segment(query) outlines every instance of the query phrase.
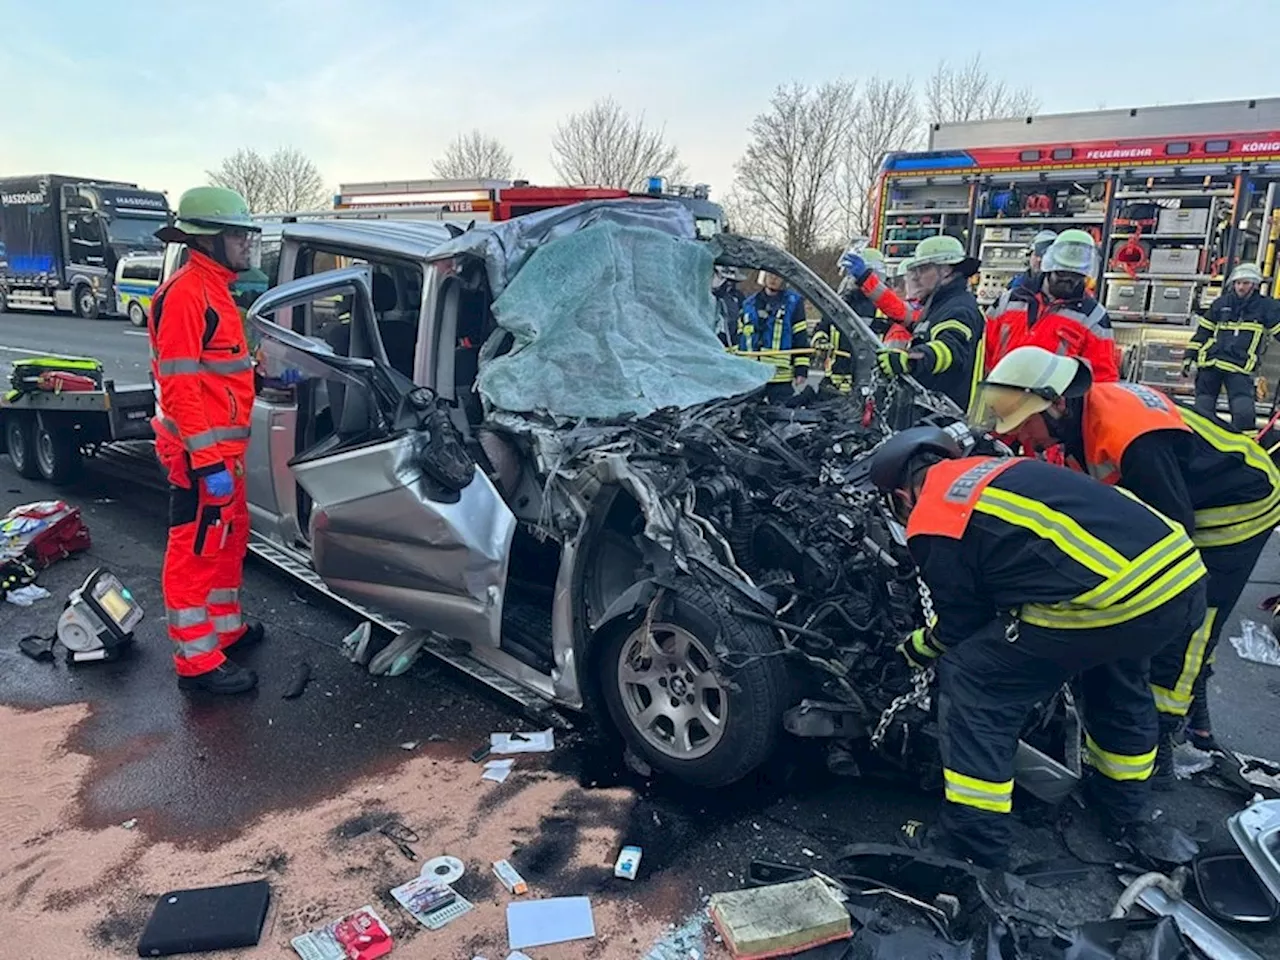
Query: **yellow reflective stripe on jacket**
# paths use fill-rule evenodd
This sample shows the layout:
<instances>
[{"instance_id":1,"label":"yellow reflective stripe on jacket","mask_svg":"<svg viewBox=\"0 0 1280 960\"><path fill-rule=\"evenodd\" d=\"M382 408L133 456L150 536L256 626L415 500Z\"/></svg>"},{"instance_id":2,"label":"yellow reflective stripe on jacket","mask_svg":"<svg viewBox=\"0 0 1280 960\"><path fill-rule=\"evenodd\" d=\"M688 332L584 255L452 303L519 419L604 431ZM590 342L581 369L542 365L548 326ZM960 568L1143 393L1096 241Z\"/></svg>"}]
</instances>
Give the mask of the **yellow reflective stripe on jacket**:
<instances>
[{"instance_id":1,"label":"yellow reflective stripe on jacket","mask_svg":"<svg viewBox=\"0 0 1280 960\"><path fill-rule=\"evenodd\" d=\"M1072 599L1073 604L1094 608L1106 607L1132 594L1141 586L1149 582L1156 574L1165 569L1176 559L1195 550L1180 526L1131 562L1125 570L1096 587Z\"/></svg>"},{"instance_id":2,"label":"yellow reflective stripe on jacket","mask_svg":"<svg viewBox=\"0 0 1280 960\"><path fill-rule=\"evenodd\" d=\"M973 339L973 332L969 327L959 320L946 320L931 327L929 331L930 340L936 340L940 334L949 330L955 330L961 333L965 340L968 341Z\"/></svg>"},{"instance_id":3,"label":"yellow reflective stripe on jacket","mask_svg":"<svg viewBox=\"0 0 1280 960\"><path fill-rule=\"evenodd\" d=\"M1025 529L1053 543L1067 555L1095 573L1105 577L1115 576L1124 570L1129 561L1112 547L1087 532L1074 519L1039 502L1002 489L987 487L979 496L975 509Z\"/></svg>"},{"instance_id":4,"label":"yellow reflective stripe on jacket","mask_svg":"<svg viewBox=\"0 0 1280 960\"><path fill-rule=\"evenodd\" d=\"M1249 503L1206 508L1195 511L1196 527L1192 538L1198 547L1217 547L1242 542L1280 524L1280 472L1262 447L1249 437L1229 431L1210 419L1190 410L1179 408L1183 421L1203 439L1216 449L1228 454L1240 454L1247 466L1262 473L1271 484L1271 493L1266 497Z\"/></svg>"},{"instance_id":5,"label":"yellow reflective stripe on jacket","mask_svg":"<svg viewBox=\"0 0 1280 960\"><path fill-rule=\"evenodd\" d=\"M944 768L945 799L950 802L996 813L1011 813L1014 780L1000 782L986 781Z\"/></svg>"},{"instance_id":6,"label":"yellow reflective stripe on jacket","mask_svg":"<svg viewBox=\"0 0 1280 960\"><path fill-rule=\"evenodd\" d=\"M948 345L942 341L933 340L923 346L934 354L933 374L940 374L949 369L953 362L953 354Z\"/></svg>"},{"instance_id":7,"label":"yellow reflective stripe on jacket","mask_svg":"<svg viewBox=\"0 0 1280 960\"><path fill-rule=\"evenodd\" d=\"M1152 611L1177 596L1208 574L1198 551L1193 550L1147 587L1125 600L1102 608L1083 607L1070 600L1050 605L1028 604L1019 609L1019 618L1026 623L1051 629L1099 629L1127 622Z\"/></svg>"},{"instance_id":8,"label":"yellow reflective stripe on jacket","mask_svg":"<svg viewBox=\"0 0 1280 960\"><path fill-rule=\"evenodd\" d=\"M1207 358L1199 365L1207 367L1215 367L1233 372L1252 373L1259 359L1259 347L1266 330L1260 323L1245 321L1219 323L1215 325L1213 334L1201 349L1201 357L1207 357L1208 350L1216 339L1224 333L1234 334L1239 333L1251 334L1246 353L1248 360L1243 367L1225 360L1214 358Z\"/></svg>"},{"instance_id":9,"label":"yellow reflective stripe on jacket","mask_svg":"<svg viewBox=\"0 0 1280 960\"><path fill-rule=\"evenodd\" d=\"M790 382L793 375L791 371L795 365L807 365L811 354L811 348L784 350L735 351L737 356L756 360L774 367L776 372L770 382Z\"/></svg>"},{"instance_id":10,"label":"yellow reflective stripe on jacket","mask_svg":"<svg viewBox=\"0 0 1280 960\"><path fill-rule=\"evenodd\" d=\"M1022 527L1054 544L1071 559L1105 579L1101 584L1070 600L1049 604L1027 604L1020 609L1018 617L1027 623L1053 629L1089 629L1115 625L1144 615L1185 590L1207 574L1202 560L1182 528L1165 518L1171 532L1131 561L1104 542L1086 531L1075 520L1039 502L990 486L981 493L974 509Z\"/></svg>"},{"instance_id":11,"label":"yellow reflective stripe on jacket","mask_svg":"<svg viewBox=\"0 0 1280 960\"><path fill-rule=\"evenodd\" d=\"M1149 779L1154 770L1156 753L1156 748L1142 754L1130 755L1115 753L1103 750L1092 737L1086 734L1086 761L1100 773L1109 779L1117 781L1143 781Z\"/></svg>"},{"instance_id":12,"label":"yellow reflective stripe on jacket","mask_svg":"<svg viewBox=\"0 0 1280 960\"><path fill-rule=\"evenodd\" d=\"M1193 699L1193 687L1204 666L1207 646L1219 609L1215 607L1208 607L1202 624L1193 632L1184 654L1182 668L1172 689L1151 683L1151 689L1157 712L1182 718L1189 712Z\"/></svg>"}]
</instances>

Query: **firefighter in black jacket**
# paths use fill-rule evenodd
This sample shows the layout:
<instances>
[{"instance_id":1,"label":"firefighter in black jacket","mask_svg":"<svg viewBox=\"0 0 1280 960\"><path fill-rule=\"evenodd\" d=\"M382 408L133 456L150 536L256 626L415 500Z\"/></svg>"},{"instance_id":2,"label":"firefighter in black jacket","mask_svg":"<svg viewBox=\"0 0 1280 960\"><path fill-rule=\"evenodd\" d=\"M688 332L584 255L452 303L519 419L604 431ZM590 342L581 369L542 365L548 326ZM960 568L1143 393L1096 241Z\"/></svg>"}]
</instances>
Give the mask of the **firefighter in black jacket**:
<instances>
[{"instance_id":1,"label":"firefighter in black jacket","mask_svg":"<svg viewBox=\"0 0 1280 960\"><path fill-rule=\"evenodd\" d=\"M1228 398L1232 426L1236 431L1251 432L1256 426L1254 376L1270 336L1280 338L1280 302L1263 296L1261 290L1262 277L1257 265L1242 262L1231 274L1228 290L1211 304L1207 317L1197 317L1197 326L1184 357L1183 374L1189 375L1193 363L1197 368L1195 386L1195 407L1205 416L1215 418L1218 395L1225 388Z\"/></svg>"},{"instance_id":2,"label":"firefighter in black jacket","mask_svg":"<svg viewBox=\"0 0 1280 960\"><path fill-rule=\"evenodd\" d=\"M1041 444L1036 435L1064 445L1066 466L1086 471L1104 483L1122 486L1190 532L1208 571L1206 618L1183 644L1171 644L1153 657L1152 691L1162 723L1156 775L1160 786L1172 784L1172 739L1185 720L1188 739L1201 750L1214 747L1207 695L1213 653L1225 621L1241 595L1273 528L1280 524L1280 472L1262 448L1251 439L1231 432L1212 419L1178 406L1161 392L1135 383L1089 383L1088 367L1077 360L1030 346L1010 352L983 382L983 403L998 419L994 427L1001 433L1017 432L1033 446Z\"/></svg>"},{"instance_id":3,"label":"firefighter in black jacket","mask_svg":"<svg viewBox=\"0 0 1280 960\"><path fill-rule=\"evenodd\" d=\"M1185 635L1205 615L1204 565L1184 529L1132 497L1113 491L1089 478L1029 458L961 458L952 435L933 426L905 430L886 441L872 457L871 480L891 496L898 517L906 522L909 549L932 599L933 626L915 631L900 649L916 665L937 658L939 682L938 712L946 802L940 819L921 844L989 866L1003 867L1007 852L1017 739L1032 707L1078 675L1091 773L1088 785L1115 835L1139 846L1152 826L1144 817L1157 743L1157 718L1148 685L1147 659L1173 638Z\"/></svg>"},{"instance_id":4,"label":"firefighter in black jacket","mask_svg":"<svg viewBox=\"0 0 1280 960\"><path fill-rule=\"evenodd\" d=\"M907 349L885 349L878 354L878 364L886 376L894 377L909 373L925 387L945 394L964 411L968 409L976 382L983 372L982 346L985 320L967 281L978 270L978 260L966 256L961 241L949 236L934 236L919 242L913 257L904 264L908 298L923 302L919 317L912 329L913 338Z\"/></svg>"}]
</instances>

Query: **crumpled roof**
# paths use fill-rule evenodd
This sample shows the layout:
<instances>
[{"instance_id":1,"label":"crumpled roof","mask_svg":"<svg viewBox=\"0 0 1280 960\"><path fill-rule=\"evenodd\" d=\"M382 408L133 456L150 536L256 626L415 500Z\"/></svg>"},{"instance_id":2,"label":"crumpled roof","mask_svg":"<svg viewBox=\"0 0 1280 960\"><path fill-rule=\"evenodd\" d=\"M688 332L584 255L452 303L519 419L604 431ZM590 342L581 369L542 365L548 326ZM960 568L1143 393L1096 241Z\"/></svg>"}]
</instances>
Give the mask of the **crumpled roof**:
<instances>
[{"instance_id":1,"label":"crumpled roof","mask_svg":"<svg viewBox=\"0 0 1280 960\"><path fill-rule=\"evenodd\" d=\"M509 353L482 362L477 387L490 408L519 413L546 413L557 417L610 419L628 415L645 416L663 407L686 407L755 390L771 379L772 367L726 353L714 332L718 316L711 293L713 255L706 244L691 238L692 221L679 205L639 201L618 204L647 214L652 206L677 207L682 216L635 217L630 209L611 210L597 206L584 217L563 216L548 230L490 232L483 242L486 256L502 252L500 260L486 260L492 286L496 270L507 280L492 307L496 322L515 339ZM550 238L529 252L524 247L535 235ZM691 230L677 228L687 219Z\"/></svg>"},{"instance_id":2,"label":"crumpled roof","mask_svg":"<svg viewBox=\"0 0 1280 960\"><path fill-rule=\"evenodd\" d=\"M497 298L534 252L557 238L569 235L598 222L610 222L620 225L646 227L676 237L692 240L696 237L693 215L680 203L668 200L618 199L585 202L538 212L499 223L481 224L436 249L430 258L442 259L465 255L481 258L485 264L491 295Z\"/></svg>"}]
</instances>

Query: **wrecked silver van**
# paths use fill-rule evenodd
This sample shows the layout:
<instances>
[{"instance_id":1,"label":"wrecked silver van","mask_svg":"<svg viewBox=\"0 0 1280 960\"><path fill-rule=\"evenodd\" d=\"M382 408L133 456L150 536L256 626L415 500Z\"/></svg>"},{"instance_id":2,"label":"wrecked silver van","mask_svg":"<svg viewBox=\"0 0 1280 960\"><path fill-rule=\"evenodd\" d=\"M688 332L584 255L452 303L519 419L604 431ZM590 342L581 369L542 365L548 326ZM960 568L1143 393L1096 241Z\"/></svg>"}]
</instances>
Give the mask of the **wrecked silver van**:
<instances>
[{"instance_id":1,"label":"wrecked silver van","mask_svg":"<svg viewBox=\"0 0 1280 960\"><path fill-rule=\"evenodd\" d=\"M251 309L261 377L250 450L249 486L256 550L284 566L310 566L333 593L433 634L510 687L563 707L608 716L647 763L695 785L718 786L738 781L767 759L782 734L817 736L909 766L927 719L927 693L892 650L920 618L921 592L901 536L866 482L865 454L889 434L903 387L824 397L794 409L761 401L769 368L725 353L716 337L710 282L714 262L772 269L847 329L865 384L875 341L859 320L808 268L772 247L732 236L699 243L687 213L671 204L616 201L587 204L468 231L423 223L317 222L286 227L279 285ZM922 394L906 397L912 419L930 415L972 443L962 425Z\"/></svg>"}]
</instances>

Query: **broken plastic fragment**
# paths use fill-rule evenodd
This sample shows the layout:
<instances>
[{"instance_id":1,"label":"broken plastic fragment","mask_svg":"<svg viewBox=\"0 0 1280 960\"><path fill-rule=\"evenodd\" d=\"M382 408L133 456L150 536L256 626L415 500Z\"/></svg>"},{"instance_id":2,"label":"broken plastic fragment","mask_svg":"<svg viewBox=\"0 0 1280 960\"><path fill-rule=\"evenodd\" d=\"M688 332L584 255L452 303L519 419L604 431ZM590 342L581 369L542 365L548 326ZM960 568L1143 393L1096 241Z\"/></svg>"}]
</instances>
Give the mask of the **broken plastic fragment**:
<instances>
[{"instance_id":1,"label":"broken plastic fragment","mask_svg":"<svg viewBox=\"0 0 1280 960\"><path fill-rule=\"evenodd\" d=\"M554 733L551 728L541 732L531 733L494 733L490 735L490 751L494 754L513 754L547 752L554 750Z\"/></svg>"},{"instance_id":2,"label":"broken plastic fragment","mask_svg":"<svg viewBox=\"0 0 1280 960\"><path fill-rule=\"evenodd\" d=\"M1241 636L1230 636L1230 641L1240 658L1272 666L1280 666L1280 643L1267 625L1243 618L1240 624Z\"/></svg>"},{"instance_id":3,"label":"broken plastic fragment","mask_svg":"<svg viewBox=\"0 0 1280 960\"><path fill-rule=\"evenodd\" d=\"M1185 742L1175 746L1173 751L1174 767L1175 776L1179 779L1189 779L1196 774L1211 769L1215 764L1215 758L1213 754L1199 750Z\"/></svg>"},{"instance_id":4,"label":"broken plastic fragment","mask_svg":"<svg viewBox=\"0 0 1280 960\"><path fill-rule=\"evenodd\" d=\"M482 780L491 781L502 784L508 778L512 771L515 759L505 759L486 762L482 776Z\"/></svg>"},{"instance_id":5,"label":"broken plastic fragment","mask_svg":"<svg viewBox=\"0 0 1280 960\"><path fill-rule=\"evenodd\" d=\"M340 648L343 656L350 661L360 665L368 664L369 655L368 651L372 628L372 624L366 621L345 637L341 643Z\"/></svg>"}]
</instances>

